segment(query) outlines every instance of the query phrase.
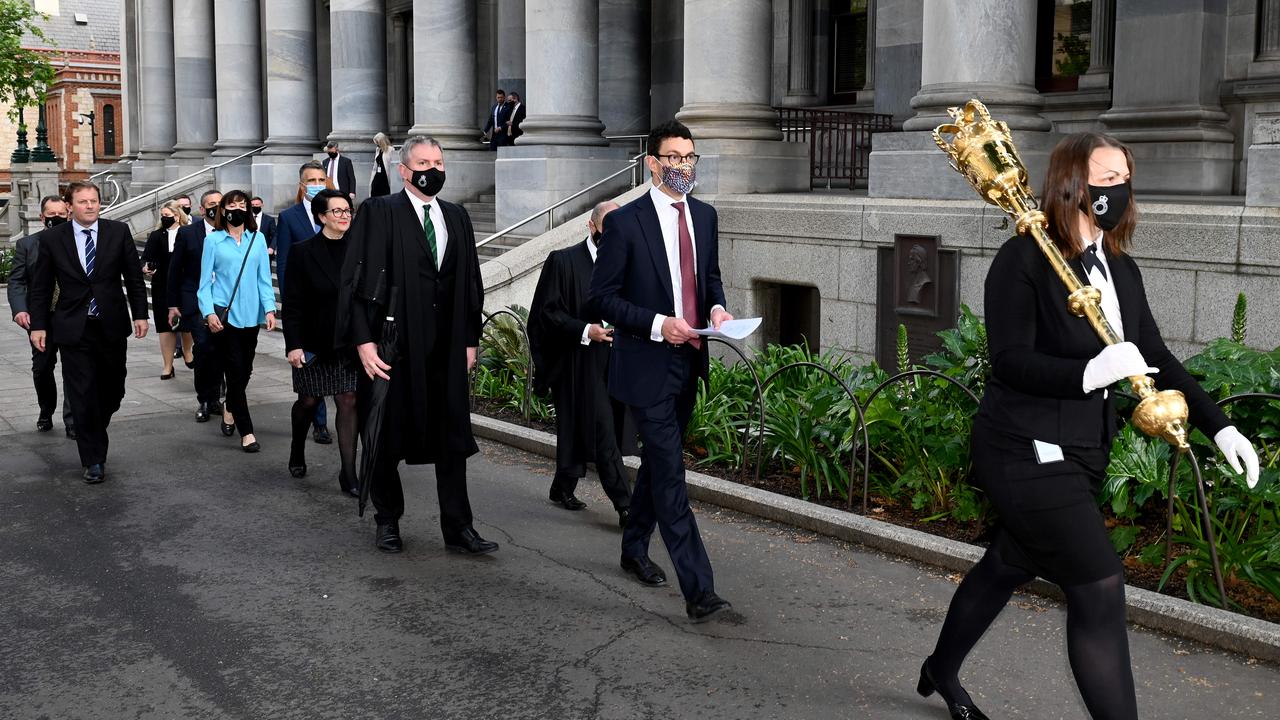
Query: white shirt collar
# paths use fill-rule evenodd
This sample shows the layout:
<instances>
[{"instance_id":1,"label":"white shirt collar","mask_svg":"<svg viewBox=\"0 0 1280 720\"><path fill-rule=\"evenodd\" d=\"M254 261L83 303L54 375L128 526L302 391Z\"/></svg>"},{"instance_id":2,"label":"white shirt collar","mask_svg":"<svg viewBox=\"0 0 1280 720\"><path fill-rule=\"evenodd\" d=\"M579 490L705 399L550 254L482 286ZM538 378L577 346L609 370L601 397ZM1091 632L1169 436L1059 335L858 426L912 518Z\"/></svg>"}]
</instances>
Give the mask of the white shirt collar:
<instances>
[{"instance_id":1,"label":"white shirt collar","mask_svg":"<svg viewBox=\"0 0 1280 720\"><path fill-rule=\"evenodd\" d=\"M598 253L598 247L593 240L590 234L588 234L586 240L588 250L593 263L596 261Z\"/></svg>"},{"instance_id":2,"label":"white shirt collar","mask_svg":"<svg viewBox=\"0 0 1280 720\"><path fill-rule=\"evenodd\" d=\"M657 184L652 184L649 193L656 207L664 208L671 208L672 203L679 202L687 202L687 195L681 195L680 200L675 200L665 193L662 190Z\"/></svg>"},{"instance_id":3,"label":"white shirt collar","mask_svg":"<svg viewBox=\"0 0 1280 720\"><path fill-rule=\"evenodd\" d=\"M204 222L205 228L205 234L210 235L217 232L217 228L212 225L205 217L201 222Z\"/></svg>"},{"instance_id":4,"label":"white shirt collar","mask_svg":"<svg viewBox=\"0 0 1280 720\"><path fill-rule=\"evenodd\" d=\"M71 221L74 223L76 230L76 235L81 238L84 238L83 231L86 230L91 230L96 242L96 240L99 233L99 223L96 219L91 225L85 226L74 220Z\"/></svg>"}]
</instances>

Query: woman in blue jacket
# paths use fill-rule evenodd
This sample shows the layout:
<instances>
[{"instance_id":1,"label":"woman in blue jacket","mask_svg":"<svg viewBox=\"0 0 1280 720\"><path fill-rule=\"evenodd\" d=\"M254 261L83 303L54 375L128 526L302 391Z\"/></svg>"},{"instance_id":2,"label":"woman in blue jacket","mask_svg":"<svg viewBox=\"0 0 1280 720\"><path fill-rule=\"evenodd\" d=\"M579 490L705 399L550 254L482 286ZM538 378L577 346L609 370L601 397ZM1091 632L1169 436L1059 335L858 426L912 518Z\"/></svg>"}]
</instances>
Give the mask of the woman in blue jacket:
<instances>
[{"instance_id":1,"label":"woman in blue jacket","mask_svg":"<svg viewBox=\"0 0 1280 720\"><path fill-rule=\"evenodd\" d=\"M268 331L275 328L276 306L266 241L249 209L249 196L241 190L232 190L223 195L214 220L216 231L205 239L201 263L201 280L197 294L200 310L213 334L214 345L225 373L227 388L221 430L229 438L238 426L244 452L259 452L247 404L246 389L251 373L260 325L265 321Z\"/></svg>"}]
</instances>

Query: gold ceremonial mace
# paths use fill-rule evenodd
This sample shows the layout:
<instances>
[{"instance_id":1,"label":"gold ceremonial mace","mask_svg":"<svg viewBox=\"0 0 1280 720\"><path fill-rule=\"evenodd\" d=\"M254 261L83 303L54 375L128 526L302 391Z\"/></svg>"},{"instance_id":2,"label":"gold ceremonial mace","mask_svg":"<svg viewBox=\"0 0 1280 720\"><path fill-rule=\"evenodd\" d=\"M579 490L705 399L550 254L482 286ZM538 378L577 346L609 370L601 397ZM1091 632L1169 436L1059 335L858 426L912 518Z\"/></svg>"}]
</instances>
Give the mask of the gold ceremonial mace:
<instances>
[{"instance_id":1,"label":"gold ceremonial mace","mask_svg":"<svg viewBox=\"0 0 1280 720\"><path fill-rule=\"evenodd\" d=\"M1086 318L1103 342L1110 345L1122 342L1100 310L1101 293L1097 288L1082 283L1046 232L1047 222L1028 183L1027 175L1006 123L992 119L984 104L973 98L962 108L954 107L947 109L954 121L937 127L933 132L934 141L949 156L951 167L963 175L985 201L1002 209L1015 220L1018 234L1032 236L1068 290L1068 309L1073 315ZM1141 399L1132 416L1133 423L1147 435L1165 439L1180 451L1188 450L1187 433L1188 406L1182 393L1175 390L1157 391L1150 377L1138 375L1128 378L1133 390ZM944 133L952 136L949 144L943 137Z\"/></svg>"}]
</instances>

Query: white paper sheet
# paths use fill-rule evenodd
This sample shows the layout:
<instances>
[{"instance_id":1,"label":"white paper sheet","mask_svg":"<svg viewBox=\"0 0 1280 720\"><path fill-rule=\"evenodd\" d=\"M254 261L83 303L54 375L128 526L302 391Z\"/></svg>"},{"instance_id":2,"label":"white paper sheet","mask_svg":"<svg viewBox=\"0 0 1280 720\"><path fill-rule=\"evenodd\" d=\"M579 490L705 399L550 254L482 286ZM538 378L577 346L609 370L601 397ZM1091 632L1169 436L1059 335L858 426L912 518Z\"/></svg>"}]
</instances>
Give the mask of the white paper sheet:
<instances>
[{"instance_id":1,"label":"white paper sheet","mask_svg":"<svg viewBox=\"0 0 1280 720\"><path fill-rule=\"evenodd\" d=\"M755 318L737 319L723 322L719 331L711 327L693 330L696 334L708 337L718 337L736 340L741 340L752 334L761 324L763 318Z\"/></svg>"}]
</instances>

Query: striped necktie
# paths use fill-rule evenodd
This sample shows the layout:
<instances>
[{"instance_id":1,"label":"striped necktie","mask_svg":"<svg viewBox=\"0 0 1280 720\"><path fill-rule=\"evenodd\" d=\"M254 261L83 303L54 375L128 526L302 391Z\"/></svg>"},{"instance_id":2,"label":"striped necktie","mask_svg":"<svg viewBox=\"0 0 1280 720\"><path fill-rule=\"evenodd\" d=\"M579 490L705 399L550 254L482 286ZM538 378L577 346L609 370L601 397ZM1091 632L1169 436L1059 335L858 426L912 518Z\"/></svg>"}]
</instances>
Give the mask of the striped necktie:
<instances>
[{"instance_id":1,"label":"striped necktie","mask_svg":"<svg viewBox=\"0 0 1280 720\"><path fill-rule=\"evenodd\" d=\"M96 246L93 237L93 229L87 228L83 230L85 237L85 266L86 274L92 282L96 263ZM88 311L89 317L99 317L99 312L96 300L91 294Z\"/></svg>"},{"instance_id":2,"label":"striped necktie","mask_svg":"<svg viewBox=\"0 0 1280 720\"><path fill-rule=\"evenodd\" d=\"M437 250L437 241L435 228L430 216L430 204L423 205L423 225L427 244L435 267L439 269L439 262Z\"/></svg>"}]
</instances>

